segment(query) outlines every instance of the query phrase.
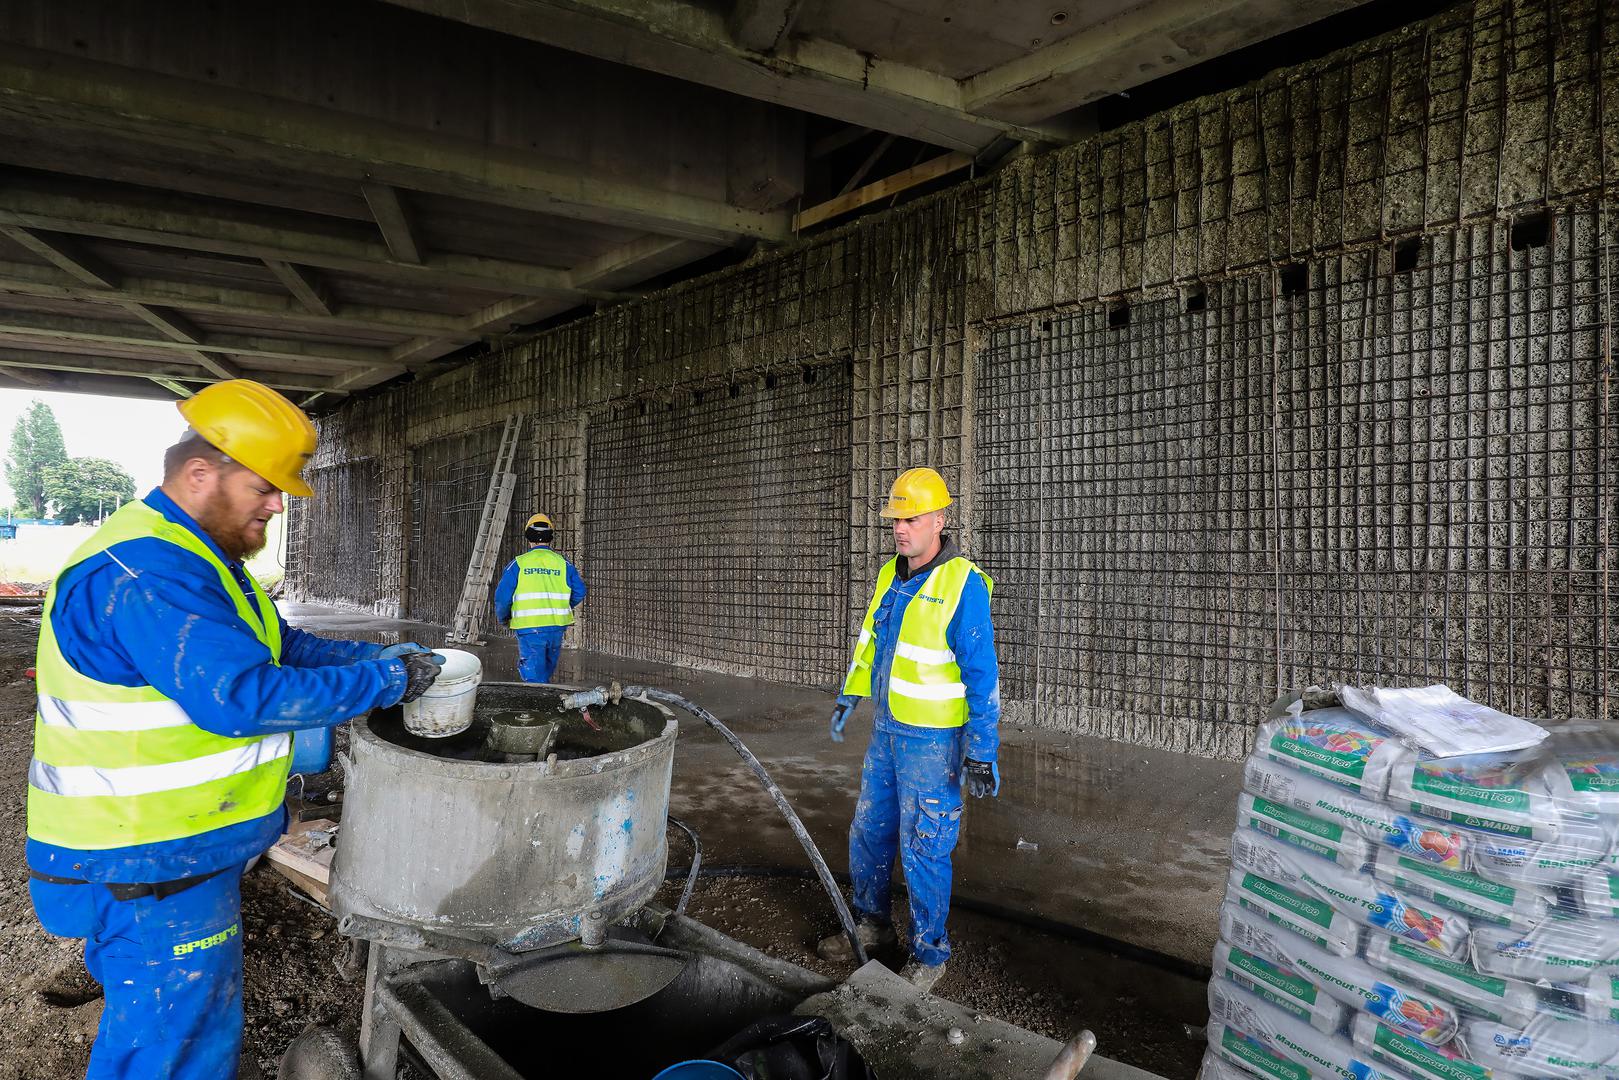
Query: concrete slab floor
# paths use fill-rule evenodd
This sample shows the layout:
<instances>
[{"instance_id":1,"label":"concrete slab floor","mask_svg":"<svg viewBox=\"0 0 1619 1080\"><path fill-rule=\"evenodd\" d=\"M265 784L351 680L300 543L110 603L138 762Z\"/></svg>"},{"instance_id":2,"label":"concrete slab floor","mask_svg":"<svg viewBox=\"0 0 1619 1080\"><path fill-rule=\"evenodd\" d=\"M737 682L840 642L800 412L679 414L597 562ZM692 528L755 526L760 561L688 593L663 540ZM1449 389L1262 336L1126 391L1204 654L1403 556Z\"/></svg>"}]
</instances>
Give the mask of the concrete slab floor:
<instances>
[{"instance_id":1,"label":"concrete slab floor","mask_svg":"<svg viewBox=\"0 0 1619 1080\"><path fill-rule=\"evenodd\" d=\"M954 894L960 899L1060 923L1197 965L1207 965L1217 934L1217 909L1228 867L1226 852L1241 781L1240 763L1203 759L1070 734L1006 727L1001 761L1002 791L998 800L970 800L955 864ZM832 692L574 650L564 650L556 681L586 687L613 681L660 685L703 705L736 731L787 795L835 872L847 870L847 832L871 721L869 705L851 722L844 744L833 744L826 735ZM746 768L717 734L683 717L670 810L700 833L706 865L804 867L807 862L788 828ZM444 628L310 605L284 604L282 609L291 624L328 636L441 645ZM514 639L498 638L479 648L489 679L516 679ZM671 840L671 867L687 858L682 839Z\"/></svg>"}]
</instances>

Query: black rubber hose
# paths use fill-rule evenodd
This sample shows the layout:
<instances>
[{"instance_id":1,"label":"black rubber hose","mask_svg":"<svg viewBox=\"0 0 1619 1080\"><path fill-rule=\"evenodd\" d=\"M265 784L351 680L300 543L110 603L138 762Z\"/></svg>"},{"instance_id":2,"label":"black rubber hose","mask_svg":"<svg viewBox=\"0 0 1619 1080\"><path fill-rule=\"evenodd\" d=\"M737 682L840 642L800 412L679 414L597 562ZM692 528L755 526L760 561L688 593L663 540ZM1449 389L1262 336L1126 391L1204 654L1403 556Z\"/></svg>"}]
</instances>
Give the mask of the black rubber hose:
<instances>
[{"instance_id":1,"label":"black rubber hose","mask_svg":"<svg viewBox=\"0 0 1619 1080\"><path fill-rule=\"evenodd\" d=\"M697 833L681 820L668 816L668 822L683 831L690 840L693 848L693 856L682 893L674 911L674 915L683 915L692 894L702 866L702 848Z\"/></svg>"},{"instance_id":2,"label":"black rubber hose","mask_svg":"<svg viewBox=\"0 0 1619 1080\"><path fill-rule=\"evenodd\" d=\"M621 690L623 698L642 698L679 708L699 718L719 733L742 758L776 804L807 855L817 876L832 902L843 930L852 948L857 964L863 966L869 958L859 940L854 918L833 875L810 835L787 799L757 758L730 729L709 711L674 693L656 687L630 686Z\"/></svg>"}]
</instances>

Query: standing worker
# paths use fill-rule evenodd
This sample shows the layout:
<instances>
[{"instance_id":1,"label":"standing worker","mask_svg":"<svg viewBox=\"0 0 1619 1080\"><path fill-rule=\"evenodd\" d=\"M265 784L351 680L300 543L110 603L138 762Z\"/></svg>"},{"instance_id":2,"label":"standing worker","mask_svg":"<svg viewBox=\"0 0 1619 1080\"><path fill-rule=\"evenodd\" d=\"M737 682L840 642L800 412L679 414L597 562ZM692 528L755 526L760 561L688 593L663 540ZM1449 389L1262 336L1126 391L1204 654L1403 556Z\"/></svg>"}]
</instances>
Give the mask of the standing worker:
<instances>
[{"instance_id":1,"label":"standing worker","mask_svg":"<svg viewBox=\"0 0 1619 1080\"><path fill-rule=\"evenodd\" d=\"M558 663L565 631L575 621L573 611L586 598L587 590L581 576L572 563L551 548L554 532L551 518L540 512L527 519L524 535L531 548L509 563L496 587L496 618L516 632L519 652L519 675L527 683L550 683Z\"/></svg>"},{"instance_id":2,"label":"standing worker","mask_svg":"<svg viewBox=\"0 0 1619 1080\"><path fill-rule=\"evenodd\" d=\"M310 496L300 472L316 446L315 427L296 406L268 387L244 379L210 385L178 406L190 429L165 455L163 485L114 513L70 558L46 597L37 657L38 708L27 798L27 855L31 898L42 926L56 936L84 938L85 967L104 988L104 1004L87 1074L94 1079L232 1080L238 1073L243 1028L240 881L247 862L267 849L285 829L284 801L294 730L327 726L420 695L436 678L442 662L418 644L383 646L323 639L289 627L241 562L264 547L269 519L284 509L283 494Z\"/></svg>"},{"instance_id":3,"label":"standing worker","mask_svg":"<svg viewBox=\"0 0 1619 1080\"><path fill-rule=\"evenodd\" d=\"M930 468L915 468L900 474L880 515L891 520L897 555L881 568L846 680L831 717L831 739L841 743L846 722L862 697L874 697L875 723L862 768L861 788L850 835L850 864L858 938L866 949L895 943L891 912L891 874L897 852L906 878L912 919L911 960L900 974L926 992L940 979L951 950L946 930L951 890L951 856L959 835L964 775L973 797L997 796L1000 700L997 661L989 610L992 582L943 531L952 500L942 476ZM854 959L847 937L836 933L817 944L821 957L834 960Z\"/></svg>"}]
</instances>

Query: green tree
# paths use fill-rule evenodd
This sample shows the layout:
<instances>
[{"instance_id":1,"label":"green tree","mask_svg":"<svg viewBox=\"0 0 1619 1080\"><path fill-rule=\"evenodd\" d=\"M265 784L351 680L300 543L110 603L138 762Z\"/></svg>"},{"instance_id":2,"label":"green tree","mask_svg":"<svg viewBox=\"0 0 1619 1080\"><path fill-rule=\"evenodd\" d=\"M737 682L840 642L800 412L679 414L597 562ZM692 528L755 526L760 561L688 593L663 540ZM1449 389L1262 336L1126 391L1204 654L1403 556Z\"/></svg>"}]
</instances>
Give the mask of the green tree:
<instances>
[{"instance_id":1,"label":"green tree","mask_svg":"<svg viewBox=\"0 0 1619 1080\"><path fill-rule=\"evenodd\" d=\"M67 522L94 521L134 498L134 480L118 463L102 458L82 457L45 469L44 495L54 507L58 518Z\"/></svg>"},{"instance_id":2,"label":"green tree","mask_svg":"<svg viewBox=\"0 0 1619 1080\"><path fill-rule=\"evenodd\" d=\"M48 469L65 465L68 461L62 433L52 410L46 403L35 399L16 423L11 436L10 451L5 463L7 479L20 506L32 509L33 516L41 518L46 516L45 474Z\"/></svg>"}]
</instances>

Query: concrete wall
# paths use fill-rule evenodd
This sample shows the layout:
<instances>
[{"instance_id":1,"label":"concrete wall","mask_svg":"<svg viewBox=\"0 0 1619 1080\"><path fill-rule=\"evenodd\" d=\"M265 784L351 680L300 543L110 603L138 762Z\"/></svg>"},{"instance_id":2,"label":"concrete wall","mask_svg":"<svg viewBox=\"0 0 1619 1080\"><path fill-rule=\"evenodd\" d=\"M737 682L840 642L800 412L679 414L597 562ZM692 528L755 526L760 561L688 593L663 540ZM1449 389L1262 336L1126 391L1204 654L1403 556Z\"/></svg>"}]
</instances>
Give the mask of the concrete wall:
<instances>
[{"instance_id":1,"label":"concrete wall","mask_svg":"<svg viewBox=\"0 0 1619 1080\"><path fill-rule=\"evenodd\" d=\"M332 531L375 515L377 578L345 597L294 557L295 593L413 615L436 614L458 581L477 513L417 512L425 469L464 466L465 500L480 498L476 447L432 458L433 449L518 413L531 417L532 460L519 495L560 516L560 546L580 560L603 602L587 605L580 644L833 687L887 538L874 509L898 469L933 463L959 491L962 538L997 580L996 615L1011 719L1214 756L1237 756L1276 688L1304 682L1441 680L1499 707L1534 715L1609 715L1616 426L1611 391L1615 165L1619 158L1619 21L1596 0L1516 5L1486 0L1227 93L1211 96L783 251L562 328L455 372L350 406L324 422L316 474L373 460L385 494L376 508L314 503L294 528L298 553L333 549Z\"/></svg>"}]
</instances>

